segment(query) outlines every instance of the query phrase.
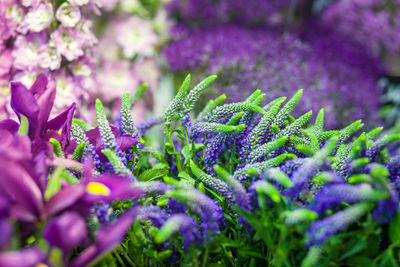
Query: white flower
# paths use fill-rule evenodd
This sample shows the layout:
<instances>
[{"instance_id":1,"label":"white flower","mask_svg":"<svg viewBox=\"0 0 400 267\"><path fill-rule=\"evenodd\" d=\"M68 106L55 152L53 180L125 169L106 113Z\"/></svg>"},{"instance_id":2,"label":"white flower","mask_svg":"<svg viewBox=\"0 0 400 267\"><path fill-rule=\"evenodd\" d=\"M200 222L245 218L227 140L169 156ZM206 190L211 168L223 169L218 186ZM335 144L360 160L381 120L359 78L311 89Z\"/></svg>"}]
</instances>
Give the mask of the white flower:
<instances>
[{"instance_id":1,"label":"white flower","mask_svg":"<svg viewBox=\"0 0 400 267\"><path fill-rule=\"evenodd\" d=\"M63 26L68 27L73 27L80 21L81 17L81 13L79 7L71 5L67 3L63 3L58 9L56 13L56 18L61 22Z\"/></svg>"},{"instance_id":2,"label":"white flower","mask_svg":"<svg viewBox=\"0 0 400 267\"><path fill-rule=\"evenodd\" d=\"M69 3L73 5L81 6L85 5L89 3L89 0L68 0Z\"/></svg>"},{"instance_id":3,"label":"white flower","mask_svg":"<svg viewBox=\"0 0 400 267\"><path fill-rule=\"evenodd\" d=\"M53 43L50 40L49 44L47 44L43 46L39 49L39 63L42 68L48 68L51 70L55 70L60 68L61 60L61 55L57 50Z\"/></svg>"},{"instance_id":4,"label":"white flower","mask_svg":"<svg viewBox=\"0 0 400 267\"><path fill-rule=\"evenodd\" d=\"M47 2L41 2L39 5L34 8L31 8L26 15L24 20L24 24L26 24L29 30L33 32L39 32L45 29L50 24L54 14L53 13L53 9L51 4Z\"/></svg>"}]
</instances>

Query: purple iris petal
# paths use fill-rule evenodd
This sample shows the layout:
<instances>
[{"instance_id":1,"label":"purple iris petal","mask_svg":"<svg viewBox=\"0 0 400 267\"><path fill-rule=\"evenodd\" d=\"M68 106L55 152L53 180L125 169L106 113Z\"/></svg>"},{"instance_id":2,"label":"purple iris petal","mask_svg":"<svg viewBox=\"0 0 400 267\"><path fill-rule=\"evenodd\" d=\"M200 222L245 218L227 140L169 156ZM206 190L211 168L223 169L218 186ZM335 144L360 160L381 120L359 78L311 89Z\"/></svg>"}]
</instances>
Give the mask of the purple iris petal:
<instances>
[{"instance_id":1,"label":"purple iris petal","mask_svg":"<svg viewBox=\"0 0 400 267\"><path fill-rule=\"evenodd\" d=\"M17 132L19 128L19 124L13 120L9 119L5 119L5 120L0 121L0 129L6 130L12 133L16 133Z\"/></svg>"},{"instance_id":2,"label":"purple iris petal","mask_svg":"<svg viewBox=\"0 0 400 267\"><path fill-rule=\"evenodd\" d=\"M85 221L78 213L70 211L64 213L60 216L50 221L44 230L43 235L46 240L53 246L60 248L64 251L64 255L68 255L74 247L78 246L87 234L87 230Z\"/></svg>"},{"instance_id":3,"label":"purple iris petal","mask_svg":"<svg viewBox=\"0 0 400 267\"><path fill-rule=\"evenodd\" d=\"M33 95L22 83L18 82L11 82L11 107L21 120L20 115L21 114L27 117L29 124L29 135L32 139L35 133L35 129L37 122L40 108L36 100Z\"/></svg>"},{"instance_id":4,"label":"purple iris petal","mask_svg":"<svg viewBox=\"0 0 400 267\"><path fill-rule=\"evenodd\" d=\"M36 248L25 248L27 249L23 249L16 251L9 251L0 253L0 266L15 267L32 267L36 266L41 263L45 263L45 255L40 249Z\"/></svg>"},{"instance_id":5,"label":"purple iris petal","mask_svg":"<svg viewBox=\"0 0 400 267\"><path fill-rule=\"evenodd\" d=\"M129 210L119 217L115 223L109 224L103 224L99 229L96 236L96 240L94 245L90 246L83 251L69 266L72 267L78 267L85 266L97 258L106 253L115 247L123 238L133 222L136 210Z\"/></svg>"}]
</instances>

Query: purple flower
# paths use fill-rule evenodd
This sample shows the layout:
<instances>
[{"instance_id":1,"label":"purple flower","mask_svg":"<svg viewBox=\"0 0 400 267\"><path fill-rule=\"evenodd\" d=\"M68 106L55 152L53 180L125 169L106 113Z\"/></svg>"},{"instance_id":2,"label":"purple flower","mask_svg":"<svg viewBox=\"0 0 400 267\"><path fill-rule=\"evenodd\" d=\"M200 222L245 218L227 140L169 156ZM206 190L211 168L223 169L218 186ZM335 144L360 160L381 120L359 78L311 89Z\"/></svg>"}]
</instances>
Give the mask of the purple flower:
<instances>
[{"instance_id":1,"label":"purple flower","mask_svg":"<svg viewBox=\"0 0 400 267\"><path fill-rule=\"evenodd\" d=\"M174 233L179 232L183 235L184 241L184 248L189 248L190 244L194 242L199 241L200 237L200 233L199 233L194 220L189 216L185 214L175 214L170 217L165 223L160 230L155 238L156 242L160 243L164 241L169 237L173 235Z\"/></svg>"},{"instance_id":2,"label":"purple flower","mask_svg":"<svg viewBox=\"0 0 400 267\"><path fill-rule=\"evenodd\" d=\"M37 248L26 248L21 250L13 251L0 252L0 266L17 267L31 267L40 266L40 264L46 264L47 262L45 254L41 250Z\"/></svg>"},{"instance_id":3,"label":"purple flower","mask_svg":"<svg viewBox=\"0 0 400 267\"><path fill-rule=\"evenodd\" d=\"M307 236L309 237L308 246L313 245L320 244L329 237L335 234L349 225L356 222L359 218L363 216L370 208L371 204L367 203L361 203L349 207L344 210L338 212L324 219L316 221L307 231Z\"/></svg>"},{"instance_id":4,"label":"purple flower","mask_svg":"<svg viewBox=\"0 0 400 267\"><path fill-rule=\"evenodd\" d=\"M298 114L303 114L308 111L319 109L322 104L330 114L330 118L327 122L327 128L342 126L352 120L361 118L373 121L377 117L378 101L378 91L376 83L383 70L382 63L371 55L361 45L351 43L341 36L314 24L312 31L308 31L304 34L286 34L282 36L278 33L266 28L247 28L228 23L218 27L206 27L192 30L165 48L164 53L170 66L173 71L188 70L201 70L202 75L214 73L218 74L217 88L226 93L230 100L237 101L243 99L251 89L260 88L267 93L267 101L282 95L286 96L291 95L299 88L306 88L303 100L297 110Z\"/></svg>"},{"instance_id":5,"label":"purple flower","mask_svg":"<svg viewBox=\"0 0 400 267\"><path fill-rule=\"evenodd\" d=\"M120 216L116 222L109 224L103 224L98 230L95 239L95 243L86 248L80 255L68 265L72 267L76 267L87 266L91 262L110 251L116 246L120 243L123 238L133 222L134 218L135 210L129 210Z\"/></svg>"},{"instance_id":6,"label":"purple flower","mask_svg":"<svg viewBox=\"0 0 400 267\"><path fill-rule=\"evenodd\" d=\"M78 213L74 212L66 212L61 215L50 221L46 226L43 233L43 237L48 241L51 246L57 247L63 250L65 258L76 247L80 245L81 241L87 236L87 229L85 221Z\"/></svg>"}]
</instances>

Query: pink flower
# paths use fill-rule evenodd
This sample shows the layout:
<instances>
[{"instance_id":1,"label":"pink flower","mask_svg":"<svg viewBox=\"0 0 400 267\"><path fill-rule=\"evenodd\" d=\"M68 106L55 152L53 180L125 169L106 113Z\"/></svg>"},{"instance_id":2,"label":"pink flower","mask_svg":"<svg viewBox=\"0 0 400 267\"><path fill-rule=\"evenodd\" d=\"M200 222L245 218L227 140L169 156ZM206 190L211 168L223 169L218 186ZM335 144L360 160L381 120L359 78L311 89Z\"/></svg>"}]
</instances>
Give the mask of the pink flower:
<instances>
[{"instance_id":1,"label":"pink flower","mask_svg":"<svg viewBox=\"0 0 400 267\"><path fill-rule=\"evenodd\" d=\"M67 3L63 3L58 9L56 13L56 18L61 22L63 26L68 27L73 27L78 23L81 18L81 13L79 7L71 5Z\"/></svg>"},{"instance_id":2,"label":"pink flower","mask_svg":"<svg viewBox=\"0 0 400 267\"><path fill-rule=\"evenodd\" d=\"M51 34L51 39L54 43L55 47L56 47L58 52L64 56L67 60L72 61L83 55L84 51L83 52L85 42L80 36L78 32L74 29L61 26Z\"/></svg>"},{"instance_id":3,"label":"pink flower","mask_svg":"<svg viewBox=\"0 0 400 267\"><path fill-rule=\"evenodd\" d=\"M53 18L54 13L53 12L53 8L51 3L45 1L41 1L38 5L32 7L25 16L22 28L25 24L27 28L28 29L33 32L39 32L43 30L49 26Z\"/></svg>"},{"instance_id":4,"label":"pink flower","mask_svg":"<svg viewBox=\"0 0 400 267\"><path fill-rule=\"evenodd\" d=\"M97 76L98 90L100 97L106 101L112 101L116 99L121 97L124 92L133 92L138 87L139 83L129 61L120 60L112 63L105 64L105 66L97 72Z\"/></svg>"},{"instance_id":5,"label":"pink flower","mask_svg":"<svg viewBox=\"0 0 400 267\"><path fill-rule=\"evenodd\" d=\"M109 30L114 37L119 46L121 46L124 57L131 58L137 55L146 56L150 56L154 54L154 48L158 41L158 36L153 30L153 26L151 21L149 20L142 19L136 16L131 16L128 18L124 18L116 21L111 26Z\"/></svg>"},{"instance_id":6,"label":"pink flower","mask_svg":"<svg viewBox=\"0 0 400 267\"><path fill-rule=\"evenodd\" d=\"M37 71L39 67L39 51L40 47L41 47L47 43L47 36L45 32L39 33L31 33L27 35L18 35L14 45L15 47L12 53L14 60L14 67L18 70L22 70Z\"/></svg>"}]
</instances>

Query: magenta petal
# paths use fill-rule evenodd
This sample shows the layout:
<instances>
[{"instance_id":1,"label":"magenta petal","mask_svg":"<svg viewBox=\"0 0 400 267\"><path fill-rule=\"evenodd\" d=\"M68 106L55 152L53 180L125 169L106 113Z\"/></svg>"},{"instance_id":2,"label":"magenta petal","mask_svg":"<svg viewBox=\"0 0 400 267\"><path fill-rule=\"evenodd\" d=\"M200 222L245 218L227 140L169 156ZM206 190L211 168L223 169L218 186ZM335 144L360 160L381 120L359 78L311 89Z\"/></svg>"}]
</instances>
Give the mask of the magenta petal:
<instances>
[{"instance_id":1,"label":"magenta petal","mask_svg":"<svg viewBox=\"0 0 400 267\"><path fill-rule=\"evenodd\" d=\"M35 131L36 136L40 136L45 128L47 122L49 118L50 113L54 103L56 94L56 90L55 86L53 86L44 91L39 95L35 95L35 97L40 108L39 114L38 117L38 124L36 128L36 133ZM47 78L46 80L46 87L47 85Z\"/></svg>"},{"instance_id":2,"label":"magenta petal","mask_svg":"<svg viewBox=\"0 0 400 267\"><path fill-rule=\"evenodd\" d=\"M109 224L105 224L100 227L96 236L96 240L95 244L85 249L70 265L70 267L76 267L87 266L91 262L110 251L121 242L127 232L134 221L135 209L134 210L130 210L121 215L115 223Z\"/></svg>"},{"instance_id":3,"label":"magenta petal","mask_svg":"<svg viewBox=\"0 0 400 267\"><path fill-rule=\"evenodd\" d=\"M27 117L29 124L29 136L32 138L34 135L34 133L37 122L39 111L39 106L33 95L22 83L18 82L11 82L11 106L14 111L20 118L20 113Z\"/></svg>"},{"instance_id":4,"label":"magenta petal","mask_svg":"<svg viewBox=\"0 0 400 267\"><path fill-rule=\"evenodd\" d=\"M61 144L64 147L69 144L70 137L70 133L72 121L73 118L76 105L74 102L69 108L48 122L46 126L46 132L48 132L49 133L45 135L49 135L51 136L46 136L47 138L45 139L52 137L58 139ZM59 130L61 130L61 134L58 134Z\"/></svg>"},{"instance_id":5,"label":"magenta petal","mask_svg":"<svg viewBox=\"0 0 400 267\"><path fill-rule=\"evenodd\" d=\"M1 232L0 239L0 250L4 248L7 244L8 245L12 237L13 230L11 225L7 219L0 219L0 234Z\"/></svg>"},{"instance_id":6,"label":"magenta petal","mask_svg":"<svg viewBox=\"0 0 400 267\"><path fill-rule=\"evenodd\" d=\"M2 130L6 130L10 132L11 133L15 133L17 132L19 128L19 124L13 120L9 119L5 119L5 120L0 121L0 129Z\"/></svg>"},{"instance_id":7,"label":"magenta petal","mask_svg":"<svg viewBox=\"0 0 400 267\"><path fill-rule=\"evenodd\" d=\"M102 195L92 195L89 193L86 194L85 199L87 202L92 203L99 202L97 201L111 202L116 200L131 199L139 197L143 193L138 187L134 187L130 178L122 176L110 174L105 174L94 178L90 181L100 183L106 186L110 191L110 195L106 196Z\"/></svg>"},{"instance_id":8,"label":"magenta petal","mask_svg":"<svg viewBox=\"0 0 400 267\"><path fill-rule=\"evenodd\" d=\"M36 79L32 86L31 85L30 90L34 95L38 94L39 95L43 94L46 90L48 84L48 80L45 74L39 74Z\"/></svg>"},{"instance_id":9,"label":"magenta petal","mask_svg":"<svg viewBox=\"0 0 400 267\"><path fill-rule=\"evenodd\" d=\"M46 258L44 254L40 249L36 248L25 248L27 249L23 249L16 251L9 251L0 253L0 266L15 267L33 267L41 263L45 263L46 262Z\"/></svg>"},{"instance_id":10,"label":"magenta petal","mask_svg":"<svg viewBox=\"0 0 400 267\"><path fill-rule=\"evenodd\" d=\"M58 217L50 221L44 230L43 235L46 240L53 246L60 248L64 251L64 255L68 255L72 250L80 244L83 239L87 234L87 230L85 221L79 214L75 212L70 211L64 213Z\"/></svg>"},{"instance_id":11,"label":"magenta petal","mask_svg":"<svg viewBox=\"0 0 400 267\"><path fill-rule=\"evenodd\" d=\"M116 139L117 145L122 149L120 150L125 151L128 149L133 145L138 143L138 137L133 137L130 135L122 135Z\"/></svg>"},{"instance_id":12,"label":"magenta petal","mask_svg":"<svg viewBox=\"0 0 400 267\"><path fill-rule=\"evenodd\" d=\"M88 138L89 142L95 146L96 148L101 146L102 143L100 134L99 129L98 127L95 128L86 132L85 133ZM110 124L110 126L111 130L115 137L119 135L120 132L118 128L114 125Z\"/></svg>"},{"instance_id":13,"label":"magenta petal","mask_svg":"<svg viewBox=\"0 0 400 267\"><path fill-rule=\"evenodd\" d=\"M84 186L80 185L73 185L75 186L70 186L62 188L61 190L52 197L49 200L46 204L45 209L46 215L47 217L51 217L52 215L72 206L84 195L85 191L85 190Z\"/></svg>"},{"instance_id":14,"label":"magenta petal","mask_svg":"<svg viewBox=\"0 0 400 267\"><path fill-rule=\"evenodd\" d=\"M1 172L0 179L0 190L13 201L11 212L15 217L21 220L26 220L30 221L34 218L39 218L42 211L43 210L42 193L36 182L26 171L26 170L19 165L5 159L0 161L0 168Z\"/></svg>"}]
</instances>

